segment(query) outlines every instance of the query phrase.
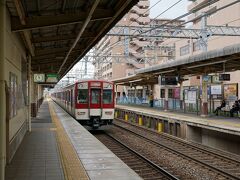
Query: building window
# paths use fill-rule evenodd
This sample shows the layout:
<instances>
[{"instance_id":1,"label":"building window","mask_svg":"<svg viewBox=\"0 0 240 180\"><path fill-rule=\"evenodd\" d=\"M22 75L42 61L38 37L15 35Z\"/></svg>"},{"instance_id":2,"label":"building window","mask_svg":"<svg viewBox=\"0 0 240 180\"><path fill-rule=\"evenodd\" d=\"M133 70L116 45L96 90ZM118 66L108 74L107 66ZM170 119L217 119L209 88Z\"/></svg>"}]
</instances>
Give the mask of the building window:
<instances>
[{"instance_id":1,"label":"building window","mask_svg":"<svg viewBox=\"0 0 240 180\"><path fill-rule=\"evenodd\" d=\"M191 46L187 45L180 48L180 56L182 56L186 55L190 53L190 47Z\"/></svg>"},{"instance_id":2,"label":"building window","mask_svg":"<svg viewBox=\"0 0 240 180\"><path fill-rule=\"evenodd\" d=\"M201 49L200 42L201 41L197 41L193 43L193 52L197 51Z\"/></svg>"},{"instance_id":3,"label":"building window","mask_svg":"<svg viewBox=\"0 0 240 180\"><path fill-rule=\"evenodd\" d=\"M168 89L168 98L173 98L173 89Z\"/></svg>"},{"instance_id":4,"label":"building window","mask_svg":"<svg viewBox=\"0 0 240 180\"><path fill-rule=\"evenodd\" d=\"M18 90L17 83L17 77L14 73L10 72L9 75L9 80L10 86L9 84L10 89L9 87L10 99L10 118L12 118L17 115L17 88Z\"/></svg>"},{"instance_id":5,"label":"building window","mask_svg":"<svg viewBox=\"0 0 240 180\"><path fill-rule=\"evenodd\" d=\"M161 89L160 93L160 97L163 98L165 98L165 89Z\"/></svg>"}]
</instances>

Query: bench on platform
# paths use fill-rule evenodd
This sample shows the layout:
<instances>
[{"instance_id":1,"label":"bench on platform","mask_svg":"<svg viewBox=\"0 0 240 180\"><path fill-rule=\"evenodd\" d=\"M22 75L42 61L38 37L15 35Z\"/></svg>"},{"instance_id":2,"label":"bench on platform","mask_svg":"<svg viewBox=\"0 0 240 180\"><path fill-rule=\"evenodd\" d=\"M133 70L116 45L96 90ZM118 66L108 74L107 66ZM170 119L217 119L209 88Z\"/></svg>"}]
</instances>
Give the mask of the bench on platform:
<instances>
[{"instance_id":1,"label":"bench on platform","mask_svg":"<svg viewBox=\"0 0 240 180\"><path fill-rule=\"evenodd\" d=\"M223 113L224 113L224 116L226 116L226 115L230 116L230 111L231 109L229 105L224 106L226 107L221 108L220 112L219 110L220 114ZM240 111L233 113L238 115L236 116L239 117L240 117Z\"/></svg>"}]
</instances>

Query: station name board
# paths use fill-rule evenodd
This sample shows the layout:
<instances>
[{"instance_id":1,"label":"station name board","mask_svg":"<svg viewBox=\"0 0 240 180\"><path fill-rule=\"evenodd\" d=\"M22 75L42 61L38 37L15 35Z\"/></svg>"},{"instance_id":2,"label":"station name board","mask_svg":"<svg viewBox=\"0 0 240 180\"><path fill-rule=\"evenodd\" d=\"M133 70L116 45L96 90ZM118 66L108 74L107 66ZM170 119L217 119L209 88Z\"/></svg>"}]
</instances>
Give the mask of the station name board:
<instances>
[{"instance_id":1,"label":"station name board","mask_svg":"<svg viewBox=\"0 0 240 180\"><path fill-rule=\"evenodd\" d=\"M37 83L57 83L58 81L58 75L56 74L44 74L40 73L38 74L34 74L34 82Z\"/></svg>"}]
</instances>

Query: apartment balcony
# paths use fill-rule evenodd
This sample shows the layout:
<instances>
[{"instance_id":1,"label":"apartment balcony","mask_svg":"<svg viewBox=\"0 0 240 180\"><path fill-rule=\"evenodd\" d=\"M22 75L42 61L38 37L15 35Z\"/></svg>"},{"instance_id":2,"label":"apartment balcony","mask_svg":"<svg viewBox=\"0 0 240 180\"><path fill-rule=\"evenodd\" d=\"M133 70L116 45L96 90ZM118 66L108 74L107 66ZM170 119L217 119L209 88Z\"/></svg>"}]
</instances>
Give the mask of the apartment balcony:
<instances>
[{"instance_id":1,"label":"apartment balcony","mask_svg":"<svg viewBox=\"0 0 240 180\"><path fill-rule=\"evenodd\" d=\"M143 47L148 45L150 43L146 41L139 41L138 39L134 39L136 40L130 41L131 46L132 45L135 45L139 47ZM137 49L136 48L136 50L137 50Z\"/></svg>"},{"instance_id":2,"label":"apartment balcony","mask_svg":"<svg viewBox=\"0 0 240 180\"><path fill-rule=\"evenodd\" d=\"M150 22L150 18L148 17L139 17L137 20L138 23L141 24L149 24Z\"/></svg>"},{"instance_id":3,"label":"apartment balcony","mask_svg":"<svg viewBox=\"0 0 240 180\"><path fill-rule=\"evenodd\" d=\"M148 8L150 5L150 1L139 1L137 5L135 6L138 6L140 8Z\"/></svg>"},{"instance_id":4,"label":"apartment balcony","mask_svg":"<svg viewBox=\"0 0 240 180\"><path fill-rule=\"evenodd\" d=\"M137 52L142 51L142 47L135 45L137 44L132 44L130 41L130 47L129 45L130 49L131 49L135 52Z\"/></svg>"},{"instance_id":5,"label":"apartment balcony","mask_svg":"<svg viewBox=\"0 0 240 180\"><path fill-rule=\"evenodd\" d=\"M208 0L196 0L196 1L191 3L188 7L188 11L193 11L201 7L202 6L204 5L202 4L206 4L210 1ZM219 1L220 0L215 0L215 2Z\"/></svg>"},{"instance_id":6,"label":"apartment balcony","mask_svg":"<svg viewBox=\"0 0 240 180\"><path fill-rule=\"evenodd\" d=\"M129 16L129 17L131 21L135 21L140 17L138 16L140 15L136 14L131 13Z\"/></svg>"},{"instance_id":7,"label":"apartment balcony","mask_svg":"<svg viewBox=\"0 0 240 180\"><path fill-rule=\"evenodd\" d=\"M144 9L137 7L139 6L134 6L130 11L130 13L136 13L140 15L140 14L143 15L144 13L144 16L148 16L150 12L148 9Z\"/></svg>"},{"instance_id":8,"label":"apartment balcony","mask_svg":"<svg viewBox=\"0 0 240 180\"><path fill-rule=\"evenodd\" d=\"M129 48L129 54L133 56L137 59L139 59L143 57L145 55L143 53L139 53L134 50L133 48Z\"/></svg>"},{"instance_id":9,"label":"apartment balcony","mask_svg":"<svg viewBox=\"0 0 240 180\"><path fill-rule=\"evenodd\" d=\"M131 26L140 26L138 22L134 21L131 21ZM133 32L134 32L134 31L133 30Z\"/></svg>"}]
</instances>

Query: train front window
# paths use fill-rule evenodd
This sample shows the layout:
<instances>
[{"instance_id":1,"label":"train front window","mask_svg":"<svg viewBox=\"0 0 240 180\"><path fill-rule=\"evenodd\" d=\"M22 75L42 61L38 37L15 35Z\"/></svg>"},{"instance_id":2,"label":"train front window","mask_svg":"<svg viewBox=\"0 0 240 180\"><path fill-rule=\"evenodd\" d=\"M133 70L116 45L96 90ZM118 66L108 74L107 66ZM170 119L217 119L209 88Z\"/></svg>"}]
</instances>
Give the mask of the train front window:
<instances>
[{"instance_id":1,"label":"train front window","mask_svg":"<svg viewBox=\"0 0 240 180\"><path fill-rule=\"evenodd\" d=\"M112 96L112 90L103 90L103 104L111 104L112 102L113 97Z\"/></svg>"},{"instance_id":2,"label":"train front window","mask_svg":"<svg viewBox=\"0 0 240 180\"><path fill-rule=\"evenodd\" d=\"M91 104L100 104L100 94L101 90L99 89L91 89Z\"/></svg>"},{"instance_id":3,"label":"train front window","mask_svg":"<svg viewBox=\"0 0 240 180\"><path fill-rule=\"evenodd\" d=\"M80 103L83 104L81 103L86 104L88 101L88 89L79 89L78 92L78 103Z\"/></svg>"}]
</instances>

